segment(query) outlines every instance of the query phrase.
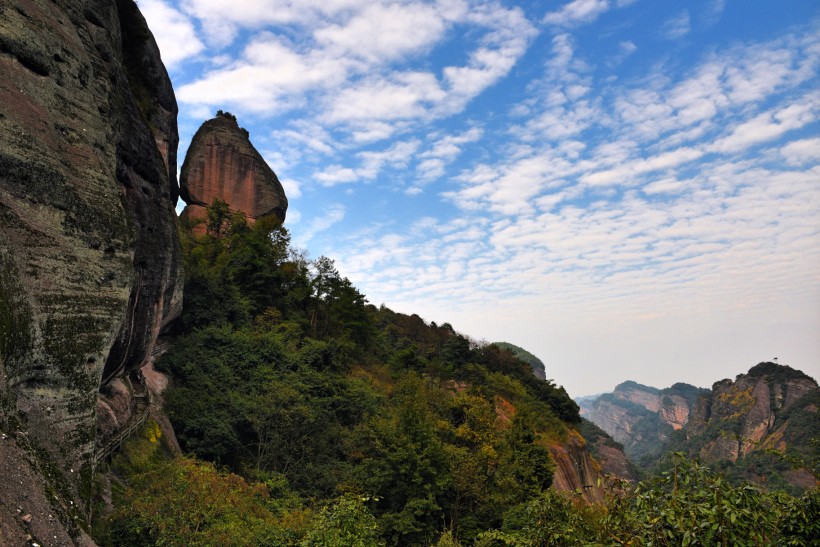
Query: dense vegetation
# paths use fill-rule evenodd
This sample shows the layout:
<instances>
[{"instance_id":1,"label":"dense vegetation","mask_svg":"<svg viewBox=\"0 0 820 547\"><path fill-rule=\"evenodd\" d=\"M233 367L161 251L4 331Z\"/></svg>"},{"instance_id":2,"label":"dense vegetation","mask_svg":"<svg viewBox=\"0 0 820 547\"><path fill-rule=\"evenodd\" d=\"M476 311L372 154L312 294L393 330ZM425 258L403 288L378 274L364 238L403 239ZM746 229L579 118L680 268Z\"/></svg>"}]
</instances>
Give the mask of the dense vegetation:
<instances>
[{"instance_id":1,"label":"dense vegetation","mask_svg":"<svg viewBox=\"0 0 820 547\"><path fill-rule=\"evenodd\" d=\"M173 379L166 396L166 408L186 457L171 458L154 423L112 463L125 482L114 489L116 510L97 526L97 536L104 545L524 545L634 542L656 537L655 545L680 544L687 530L691 539L733 541L738 538L785 538L813 532L804 511L816 511L816 495L801 504L756 490L736 489L697 465L680 462L673 478L633 490L614 485L606 505L589 507L576 495L560 495L550 489L554 468L549 449L581 425L577 406L560 387L532 375L530 365L495 345L478 343L455 332L449 324L439 325L371 305L325 256L313 261L291 248L287 230L266 219L251 226L218 201L209 210L206 234L195 238L184 225L182 239L186 260L185 306L175 343L158 365Z\"/></svg>"},{"instance_id":2,"label":"dense vegetation","mask_svg":"<svg viewBox=\"0 0 820 547\"><path fill-rule=\"evenodd\" d=\"M588 506L578 494L560 493L548 488L505 511L498 526L486 527L471 542L447 526L429 538L409 540L406 544L448 547L470 544L486 547L516 546L613 545L705 546L812 545L820 534L820 493L816 488L798 498L749 485L735 486L707 468L685 458L682 454L673 454L668 471L634 486L615 481L608 485L605 502ZM113 465L128 476L130 486L115 488L119 509L97 530L97 538L105 545L141 546L160 545L188 546L279 545L365 547L396 543L384 530L369 505L377 499L349 492L308 505L285 491L280 480L254 483L227 471L219 471L211 464L188 458L169 459L163 452L158 426L149 422L141 438L129 441Z\"/></svg>"}]
</instances>

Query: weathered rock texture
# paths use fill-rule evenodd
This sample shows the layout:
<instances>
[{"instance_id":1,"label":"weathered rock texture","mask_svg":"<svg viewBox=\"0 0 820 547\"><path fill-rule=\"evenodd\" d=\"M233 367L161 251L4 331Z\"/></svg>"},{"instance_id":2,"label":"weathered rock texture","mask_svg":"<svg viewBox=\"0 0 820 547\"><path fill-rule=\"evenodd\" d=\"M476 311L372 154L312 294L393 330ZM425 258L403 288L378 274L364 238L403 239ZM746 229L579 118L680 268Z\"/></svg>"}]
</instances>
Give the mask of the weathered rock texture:
<instances>
[{"instance_id":1,"label":"weathered rock texture","mask_svg":"<svg viewBox=\"0 0 820 547\"><path fill-rule=\"evenodd\" d=\"M604 491L598 480L601 472L600 465L592 459L586 448L584 438L572 431L567 441L559 445L550 446L551 455L556 465L552 487L558 491L573 492L581 492L587 501L592 502L603 500Z\"/></svg>"},{"instance_id":2,"label":"weathered rock texture","mask_svg":"<svg viewBox=\"0 0 820 547\"><path fill-rule=\"evenodd\" d=\"M180 180L182 198L187 204L182 218L205 219L206 209L217 198L227 203L232 211L242 212L250 224L259 218L274 215L284 223L288 204L283 188L276 175L250 142L248 132L240 127L233 115L220 113L214 118L203 123L193 138L183 163ZM201 224L195 231L202 234L206 229Z\"/></svg>"},{"instance_id":3,"label":"weathered rock texture","mask_svg":"<svg viewBox=\"0 0 820 547\"><path fill-rule=\"evenodd\" d=\"M181 309L181 265L175 229L177 110L172 88L147 25L132 0L0 0L0 399L0 428L21 431L39 457L52 461L65 477L66 495L74 504L86 497L92 474L96 398L101 382L142 364L150 354L156 335Z\"/></svg>"}]
</instances>

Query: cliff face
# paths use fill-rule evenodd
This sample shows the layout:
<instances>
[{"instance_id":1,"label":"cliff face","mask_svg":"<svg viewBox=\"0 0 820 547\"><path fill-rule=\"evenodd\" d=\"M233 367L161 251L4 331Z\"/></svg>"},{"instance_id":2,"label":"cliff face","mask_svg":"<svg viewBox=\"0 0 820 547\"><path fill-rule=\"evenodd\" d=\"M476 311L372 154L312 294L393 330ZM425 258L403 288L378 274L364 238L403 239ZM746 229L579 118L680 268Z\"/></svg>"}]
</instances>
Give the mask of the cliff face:
<instances>
[{"instance_id":1,"label":"cliff face","mask_svg":"<svg viewBox=\"0 0 820 547\"><path fill-rule=\"evenodd\" d=\"M613 437L617 442L622 443L628 456L637 461L642 459L651 460L658 457L673 431L682 429L687 423L700 394L706 391L686 384L676 384L672 387L661 390L632 382L625 382L616 387L613 393L603 395L591 401L581 401L581 415L594 423Z\"/></svg>"},{"instance_id":2,"label":"cliff face","mask_svg":"<svg viewBox=\"0 0 820 547\"><path fill-rule=\"evenodd\" d=\"M157 334L181 309L181 267L175 230L177 110L172 88L147 25L132 0L3 0L0 4L0 392L0 427L26 437L23 445L53 462L65 475L66 496L81 501L91 481L95 428L95 401L100 384L121 372L143 365Z\"/></svg>"},{"instance_id":3,"label":"cliff face","mask_svg":"<svg viewBox=\"0 0 820 547\"><path fill-rule=\"evenodd\" d=\"M586 448L584 439L578 433L573 433L565 444L550 446L550 452L556 466L553 478L553 488L559 491L573 492L577 491L583 493L585 499L590 502L603 501L603 488L597 483L601 470L599 464L592 459Z\"/></svg>"},{"instance_id":4,"label":"cliff face","mask_svg":"<svg viewBox=\"0 0 820 547\"><path fill-rule=\"evenodd\" d=\"M715 383L710 394L703 397L685 433L688 440L699 449L699 456L709 463L725 460L735 462L755 451L765 448L786 449L807 435L794 433L815 423L814 434L817 434L817 411L818 385L813 379L798 371L770 363L761 363L750 370L748 374L738 376L735 381L725 380ZM716 435L714 431L723 431L731 434ZM808 444L809 438L803 438L803 443ZM804 416L802 421L798 414Z\"/></svg>"},{"instance_id":5,"label":"cliff face","mask_svg":"<svg viewBox=\"0 0 820 547\"><path fill-rule=\"evenodd\" d=\"M784 461L765 453L765 449L788 450L809 462L817 454L810 441L820 437L820 421L816 415L820 403L820 391L815 380L799 371L772 363L760 363L734 380L723 380L714 384L711 390L701 390L685 384L676 384L670 388L659 390L630 382L622 383L613 393L602 395L592 401L581 401L581 414L621 442L628 456L639 465L650 467L665 453L680 450L707 463L722 463L728 476L783 487L812 488L815 480L807 470L791 470Z\"/></svg>"},{"instance_id":6,"label":"cliff face","mask_svg":"<svg viewBox=\"0 0 820 547\"><path fill-rule=\"evenodd\" d=\"M634 482L638 479L636 470L624 453L622 447L615 442L606 433L589 422L581 423L580 432L572 431L566 443L550 446L551 455L556 465L552 486L559 491L581 492L588 502L603 501L605 493L605 484L599 484L599 479L606 475Z\"/></svg>"},{"instance_id":7,"label":"cliff face","mask_svg":"<svg viewBox=\"0 0 820 547\"><path fill-rule=\"evenodd\" d=\"M204 219L206 215L205 207L209 206L217 198L227 203L232 210L243 212L250 224L259 218L272 215L284 222L288 203L283 189L276 175L251 143L247 131L239 127L233 115L220 113L214 118L205 122L194 136L183 163L180 180L182 197L187 205L182 216L193 219ZM195 231L202 234L206 229L201 224Z\"/></svg>"}]
</instances>

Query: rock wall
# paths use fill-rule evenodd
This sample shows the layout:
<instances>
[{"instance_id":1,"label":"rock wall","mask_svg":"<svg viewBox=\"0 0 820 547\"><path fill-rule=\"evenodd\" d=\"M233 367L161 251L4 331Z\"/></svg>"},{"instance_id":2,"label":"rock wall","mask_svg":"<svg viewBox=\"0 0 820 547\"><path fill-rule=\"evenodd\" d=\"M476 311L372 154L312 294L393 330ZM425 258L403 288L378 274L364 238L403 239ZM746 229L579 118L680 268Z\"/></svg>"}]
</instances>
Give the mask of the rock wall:
<instances>
[{"instance_id":1,"label":"rock wall","mask_svg":"<svg viewBox=\"0 0 820 547\"><path fill-rule=\"evenodd\" d=\"M253 223L256 219L272 215L284 222L288 204L283 188L276 175L251 143L247 131L240 127L233 115L220 113L214 118L203 123L193 138L183 163L180 180L182 198L187 204L182 218L205 219L206 209L216 198L226 202L232 210L244 213L249 223ZM204 233L205 225L196 227L195 233Z\"/></svg>"},{"instance_id":2,"label":"rock wall","mask_svg":"<svg viewBox=\"0 0 820 547\"><path fill-rule=\"evenodd\" d=\"M776 488L792 485L798 488L812 488L816 483L814 477L806 468L784 472L776 456L765 454L765 449L772 448L795 455L807 462L816 459L817 450L812 444L812 439L820 438L820 421L817 416L820 405L820 393L816 380L799 371L776 363L765 362L752 367L747 374L716 382L709 391L682 384L661 390L629 382L619 385L614 392L581 402L581 414L623 444L626 454L639 466L650 469L668 452L683 452L706 463L721 463L721 468L733 477L765 484L774 484Z\"/></svg>"},{"instance_id":3,"label":"rock wall","mask_svg":"<svg viewBox=\"0 0 820 547\"><path fill-rule=\"evenodd\" d=\"M705 436L699 456L708 462L727 460L734 462L762 447L770 447L782 450L788 447L784 440L784 431L790 426L787 419L790 408L806 397L818 392L817 383L808 376L787 367L763 367L767 362L752 368L749 374L738 376L735 381L725 380L715 383L711 393L703 397L693 414L690 426L686 430L687 438L692 439ZM709 435L709 429L731 432L723 435Z\"/></svg>"},{"instance_id":4,"label":"rock wall","mask_svg":"<svg viewBox=\"0 0 820 547\"><path fill-rule=\"evenodd\" d=\"M552 487L558 491L573 492L581 492L585 499L590 502L602 501L604 493L602 485L597 484L601 473L600 465L591 458L589 453L586 449L584 440L579 434L572 432L568 440L564 444L550 446L551 455L556 465Z\"/></svg>"},{"instance_id":5,"label":"rock wall","mask_svg":"<svg viewBox=\"0 0 820 547\"><path fill-rule=\"evenodd\" d=\"M64 495L74 503L87 498L92 474L96 398L101 382L142 364L150 353L156 335L181 309L181 264L175 225L177 113L173 90L148 27L132 0L0 0L0 429L20 432L37 456L53 462L66 478Z\"/></svg>"}]
</instances>

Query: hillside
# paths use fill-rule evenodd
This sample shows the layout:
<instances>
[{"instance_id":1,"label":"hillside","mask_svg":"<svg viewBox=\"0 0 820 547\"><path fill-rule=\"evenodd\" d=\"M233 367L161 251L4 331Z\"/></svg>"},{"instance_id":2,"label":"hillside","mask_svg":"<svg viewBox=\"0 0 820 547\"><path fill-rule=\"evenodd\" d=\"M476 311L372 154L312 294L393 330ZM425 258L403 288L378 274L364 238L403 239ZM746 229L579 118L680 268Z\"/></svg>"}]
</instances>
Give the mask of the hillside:
<instances>
[{"instance_id":1,"label":"hillside","mask_svg":"<svg viewBox=\"0 0 820 547\"><path fill-rule=\"evenodd\" d=\"M738 375L734 381L727 379L715 383L710 392L701 396L686 428L672 436L669 449L684 452L722 469L731 478L748 480L775 488L784 488L797 492L816 486L817 465L820 460L820 420L817 415L820 404L820 390L816 381L799 370L769 362L763 362L750 369L748 373ZM794 469L781 459L772 454L768 450L780 451L809 464L809 468Z\"/></svg>"},{"instance_id":2,"label":"hillside","mask_svg":"<svg viewBox=\"0 0 820 547\"><path fill-rule=\"evenodd\" d=\"M275 485L277 496L299 507L311 500L331 500L346 492L364 496L385 542L416 546L442 534L442 525L468 542L489 529L500 527L506 511L534 499L547 487L583 492L590 499L601 499L598 464L590 458L580 434L578 408L562 388L534 376L530 365L495 345L479 344L456 332L449 324L438 325L370 304L325 256L309 262L289 247L289 235L276 218L258 219L251 227L239 214L214 215L222 206L209 208L206 233L198 236L189 222L181 231L186 268L185 305L169 350L156 366L168 375L171 385L164 394L166 408L183 452L231 471L247 481ZM126 499L141 499L135 490Z\"/></svg>"},{"instance_id":3,"label":"hillside","mask_svg":"<svg viewBox=\"0 0 820 547\"><path fill-rule=\"evenodd\" d=\"M288 204L282 184L232 114L220 111L198 131L183 165L182 188L177 187L177 103L157 46L134 0L29 0L0 3L0 472L0 545L203 546L539 545L636 544L804 544L820 534L818 488L795 497L750 486L734 486L712 471L678 454L664 463L675 470L634 486L634 472L617 442L585 419L562 387L533 373L540 362L521 348L475 342L446 323L440 325L374 305L324 256L309 260L307 251L292 247L285 221ZM690 386L673 386L668 393L625 383L623 393L656 412L674 431L669 440L730 468L758 457L758 445L790 450L803 438L817 436L817 384L804 374L763 363L738 380L720 382L683 415L677 396L690 403ZM744 474L768 485L807 483L806 471L771 475L768 467ZM180 219L173 213L180 194L190 208ZM735 444L713 434L727 428L735 432ZM806 447L794 457L808 460L817 454Z\"/></svg>"}]
</instances>

